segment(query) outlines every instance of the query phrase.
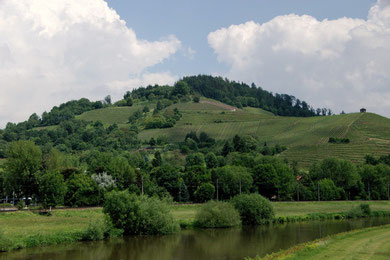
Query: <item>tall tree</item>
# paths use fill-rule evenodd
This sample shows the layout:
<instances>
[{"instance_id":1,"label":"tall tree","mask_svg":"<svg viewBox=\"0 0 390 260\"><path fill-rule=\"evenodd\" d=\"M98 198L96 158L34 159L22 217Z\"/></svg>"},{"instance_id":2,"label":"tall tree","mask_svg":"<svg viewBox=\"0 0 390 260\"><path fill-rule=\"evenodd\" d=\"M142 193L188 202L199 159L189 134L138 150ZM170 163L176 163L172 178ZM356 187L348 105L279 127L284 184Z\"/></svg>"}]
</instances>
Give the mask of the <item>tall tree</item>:
<instances>
[{"instance_id":1,"label":"tall tree","mask_svg":"<svg viewBox=\"0 0 390 260\"><path fill-rule=\"evenodd\" d=\"M40 171L42 160L42 154L41 149L37 146L31 141L17 141L10 143L6 151L7 161L6 160L5 182L9 192L14 192L20 196L31 197L38 194L38 190L37 181L37 177Z\"/></svg>"}]
</instances>

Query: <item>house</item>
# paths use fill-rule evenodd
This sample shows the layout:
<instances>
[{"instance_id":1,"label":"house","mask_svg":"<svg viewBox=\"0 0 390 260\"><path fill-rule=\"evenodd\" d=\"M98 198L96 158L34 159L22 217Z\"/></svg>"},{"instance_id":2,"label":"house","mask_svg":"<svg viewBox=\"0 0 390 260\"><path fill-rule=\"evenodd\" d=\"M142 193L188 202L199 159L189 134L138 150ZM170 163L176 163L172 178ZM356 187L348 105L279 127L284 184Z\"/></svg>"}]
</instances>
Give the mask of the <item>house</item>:
<instances>
[{"instance_id":1,"label":"house","mask_svg":"<svg viewBox=\"0 0 390 260\"><path fill-rule=\"evenodd\" d=\"M366 109L365 108L361 108L360 111L360 113L365 113L366 111Z\"/></svg>"}]
</instances>

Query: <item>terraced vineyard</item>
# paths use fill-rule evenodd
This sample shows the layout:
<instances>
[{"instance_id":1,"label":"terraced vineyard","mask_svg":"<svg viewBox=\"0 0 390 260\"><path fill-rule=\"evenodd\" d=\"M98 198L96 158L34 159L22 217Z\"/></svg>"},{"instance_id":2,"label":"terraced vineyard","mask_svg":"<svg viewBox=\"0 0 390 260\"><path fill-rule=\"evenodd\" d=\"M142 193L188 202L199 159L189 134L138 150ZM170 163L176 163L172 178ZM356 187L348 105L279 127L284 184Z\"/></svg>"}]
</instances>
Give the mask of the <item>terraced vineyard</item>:
<instances>
[{"instance_id":1,"label":"terraced vineyard","mask_svg":"<svg viewBox=\"0 0 390 260\"><path fill-rule=\"evenodd\" d=\"M295 117L279 117L260 109L251 108L237 109L233 112L229 107L225 107L220 102L204 99L199 103L192 102L175 104L165 109L179 108L183 116L173 128L144 130L140 132L139 137L143 140L148 140L152 137L164 136L171 142L181 142L189 131L199 132L203 131L218 140L224 140L232 137L237 134L257 136L261 140L271 144L279 144L287 146L288 150L278 156L292 160L296 160L301 167L307 168L312 162L333 156L350 160L354 162L361 162L367 153L376 156L390 154L390 119L371 113L357 113L320 117L299 118ZM138 105L133 107L114 107L86 112L78 117L90 121L100 120L106 124L116 123L122 126L126 126L129 115L142 106ZM348 138L352 141L348 144L328 144L329 137Z\"/></svg>"}]
</instances>

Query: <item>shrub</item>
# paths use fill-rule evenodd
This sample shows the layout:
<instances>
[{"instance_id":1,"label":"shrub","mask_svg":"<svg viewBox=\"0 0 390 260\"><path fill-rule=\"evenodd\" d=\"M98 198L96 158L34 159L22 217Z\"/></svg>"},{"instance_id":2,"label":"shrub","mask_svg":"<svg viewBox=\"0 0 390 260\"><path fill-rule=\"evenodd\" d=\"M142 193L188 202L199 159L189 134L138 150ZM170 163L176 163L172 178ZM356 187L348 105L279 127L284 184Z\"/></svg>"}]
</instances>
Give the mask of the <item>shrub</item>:
<instances>
[{"instance_id":1,"label":"shrub","mask_svg":"<svg viewBox=\"0 0 390 260\"><path fill-rule=\"evenodd\" d=\"M353 218L366 217L371 215L371 210L369 205L367 204L361 204L358 206L353 208L347 212L347 217L349 218Z\"/></svg>"},{"instance_id":2,"label":"shrub","mask_svg":"<svg viewBox=\"0 0 390 260\"><path fill-rule=\"evenodd\" d=\"M209 201L203 205L197 213L195 220L195 225L199 227L206 228L221 228L237 226L241 224L239 212L235 209L233 205L227 202Z\"/></svg>"},{"instance_id":3,"label":"shrub","mask_svg":"<svg viewBox=\"0 0 390 260\"><path fill-rule=\"evenodd\" d=\"M274 215L273 208L269 200L258 194L242 194L236 196L232 199L232 203L239 212L240 213L243 224L248 225L257 225L262 223L269 219L271 219Z\"/></svg>"},{"instance_id":4,"label":"shrub","mask_svg":"<svg viewBox=\"0 0 390 260\"><path fill-rule=\"evenodd\" d=\"M12 242L4 235L4 234L0 229L0 252L2 252L10 250L13 246Z\"/></svg>"},{"instance_id":5,"label":"shrub","mask_svg":"<svg viewBox=\"0 0 390 260\"><path fill-rule=\"evenodd\" d=\"M17 204L16 206L18 210L20 210L24 209L26 205L24 201L25 200L20 200Z\"/></svg>"},{"instance_id":6,"label":"shrub","mask_svg":"<svg viewBox=\"0 0 390 260\"><path fill-rule=\"evenodd\" d=\"M152 198L145 196L138 196L134 194L131 194L127 191L113 191L106 194L103 208L103 212L108 215L115 228L123 229L125 234L143 234L147 235L160 234L167 234L176 232L179 230L179 226L170 213L167 203L156 198Z\"/></svg>"},{"instance_id":7,"label":"shrub","mask_svg":"<svg viewBox=\"0 0 390 260\"><path fill-rule=\"evenodd\" d=\"M88 228L86 229L82 235L82 240L87 241L101 240L104 239L105 235L108 231L108 229L105 223L101 221L98 221L94 222L90 222Z\"/></svg>"},{"instance_id":8,"label":"shrub","mask_svg":"<svg viewBox=\"0 0 390 260\"><path fill-rule=\"evenodd\" d=\"M364 216L370 216L371 214L371 210L369 204L360 204L360 209L361 209Z\"/></svg>"}]
</instances>

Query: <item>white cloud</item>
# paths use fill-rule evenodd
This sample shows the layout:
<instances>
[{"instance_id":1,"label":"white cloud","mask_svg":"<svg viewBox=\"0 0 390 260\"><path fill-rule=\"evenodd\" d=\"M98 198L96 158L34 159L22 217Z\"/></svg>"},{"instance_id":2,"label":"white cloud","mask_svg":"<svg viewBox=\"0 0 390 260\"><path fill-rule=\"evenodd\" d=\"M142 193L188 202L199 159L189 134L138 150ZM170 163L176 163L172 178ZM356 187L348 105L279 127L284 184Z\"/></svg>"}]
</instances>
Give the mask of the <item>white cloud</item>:
<instances>
[{"instance_id":1,"label":"white cloud","mask_svg":"<svg viewBox=\"0 0 390 260\"><path fill-rule=\"evenodd\" d=\"M113 82L129 82L128 87L136 87L138 83L171 83L174 77L167 73L148 73L147 69L165 60L177 52L181 47L181 42L174 36L169 36L162 40L152 42L136 38L135 32L130 28L126 24L113 9L109 8L105 0L32 0L26 1L14 0L0 1L0 88L1 92L0 101L0 126L4 126L7 121L17 121L24 120L34 112L40 113L62 102L83 97L94 99L102 99L105 95L110 94L121 96L123 88L113 88Z\"/></svg>"},{"instance_id":2,"label":"white cloud","mask_svg":"<svg viewBox=\"0 0 390 260\"><path fill-rule=\"evenodd\" d=\"M319 21L313 17L306 15L300 16L293 14L276 17L270 21L263 24L258 24L252 21L211 32L208 36L209 45L214 49L219 62L229 65L231 70L224 76L247 82L254 82L268 90L275 92L292 94L316 106L329 107L338 112L342 110L349 111L357 111L361 106L383 115L390 116L390 79L390 0L379 0L370 10L366 20L346 18Z\"/></svg>"}]
</instances>

